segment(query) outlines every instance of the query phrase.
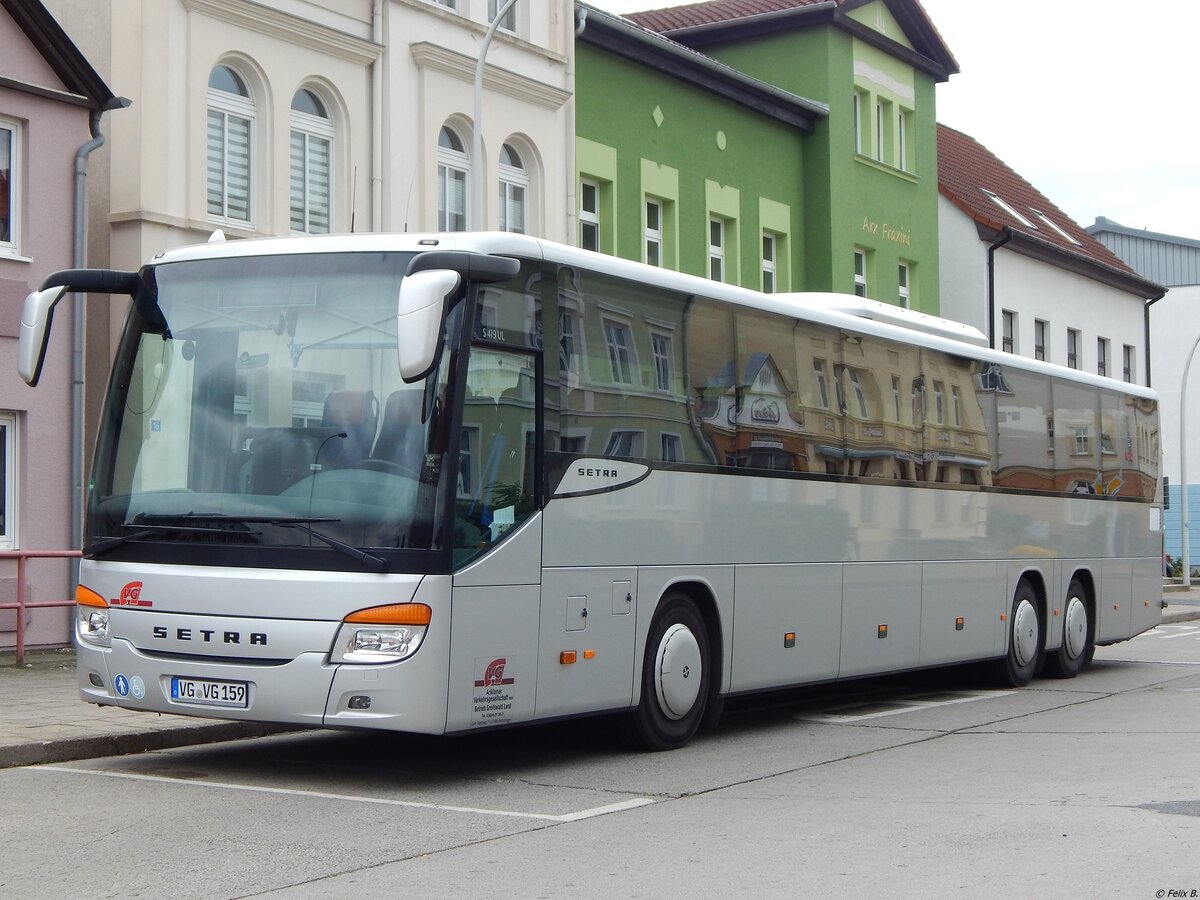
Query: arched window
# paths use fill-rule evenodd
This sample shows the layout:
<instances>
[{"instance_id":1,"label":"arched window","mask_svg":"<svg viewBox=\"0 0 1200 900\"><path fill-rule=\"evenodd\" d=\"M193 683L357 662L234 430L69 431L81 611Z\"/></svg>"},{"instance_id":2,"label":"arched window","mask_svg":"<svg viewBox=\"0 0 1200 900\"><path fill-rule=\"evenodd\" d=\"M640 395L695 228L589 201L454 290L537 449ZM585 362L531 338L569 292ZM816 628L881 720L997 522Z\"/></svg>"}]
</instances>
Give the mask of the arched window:
<instances>
[{"instance_id":1,"label":"arched window","mask_svg":"<svg viewBox=\"0 0 1200 900\"><path fill-rule=\"evenodd\" d=\"M438 153L438 231L464 231L467 227L467 184L470 161L464 148L464 143L460 136L448 126L443 126L439 134Z\"/></svg>"},{"instance_id":2,"label":"arched window","mask_svg":"<svg viewBox=\"0 0 1200 900\"><path fill-rule=\"evenodd\" d=\"M308 89L300 89L293 97L290 116L290 225L293 232L329 233L331 210L332 153L334 133L333 124L324 104L316 93Z\"/></svg>"},{"instance_id":3,"label":"arched window","mask_svg":"<svg viewBox=\"0 0 1200 900\"><path fill-rule=\"evenodd\" d=\"M220 65L213 68L209 78L207 124L207 209L210 216L248 223L252 220L252 173L253 129L255 110L253 100L243 79L231 67Z\"/></svg>"},{"instance_id":4,"label":"arched window","mask_svg":"<svg viewBox=\"0 0 1200 900\"><path fill-rule=\"evenodd\" d=\"M527 222L527 199L529 184L529 176L518 150L511 144L505 143L502 147L499 164L500 189L499 230L526 234Z\"/></svg>"}]
</instances>

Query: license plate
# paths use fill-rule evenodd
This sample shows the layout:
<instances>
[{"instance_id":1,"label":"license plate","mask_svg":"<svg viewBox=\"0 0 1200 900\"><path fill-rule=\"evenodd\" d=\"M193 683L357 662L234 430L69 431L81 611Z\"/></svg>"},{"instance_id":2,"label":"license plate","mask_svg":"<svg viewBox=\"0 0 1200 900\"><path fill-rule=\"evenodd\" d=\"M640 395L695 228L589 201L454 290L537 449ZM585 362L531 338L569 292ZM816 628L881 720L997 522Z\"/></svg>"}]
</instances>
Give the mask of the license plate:
<instances>
[{"instance_id":1,"label":"license plate","mask_svg":"<svg viewBox=\"0 0 1200 900\"><path fill-rule=\"evenodd\" d=\"M226 707L246 708L248 696L247 683L238 681L222 681L206 679L176 677L171 678L171 697L173 701L192 704Z\"/></svg>"}]
</instances>

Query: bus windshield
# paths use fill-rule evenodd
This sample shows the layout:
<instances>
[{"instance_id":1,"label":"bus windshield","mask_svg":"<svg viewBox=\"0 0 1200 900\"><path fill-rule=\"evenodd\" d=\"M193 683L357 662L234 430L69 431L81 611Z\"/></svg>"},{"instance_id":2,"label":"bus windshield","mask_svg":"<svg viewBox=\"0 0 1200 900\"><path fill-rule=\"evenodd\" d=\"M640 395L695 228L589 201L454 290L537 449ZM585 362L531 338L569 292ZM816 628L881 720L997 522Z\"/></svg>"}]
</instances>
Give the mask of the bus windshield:
<instances>
[{"instance_id":1,"label":"bus windshield","mask_svg":"<svg viewBox=\"0 0 1200 900\"><path fill-rule=\"evenodd\" d=\"M167 263L142 272L150 296L139 298L127 322L101 426L89 506L89 550L97 554L131 542L256 548L323 548L325 554L351 549L437 549L439 484L447 445L439 411L444 408L449 366L445 345L453 346L460 310L452 312L439 361L424 381L404 385L397 364L397 297L411 253L348 253L247 257Z\"/></svg>"}]
</instances>

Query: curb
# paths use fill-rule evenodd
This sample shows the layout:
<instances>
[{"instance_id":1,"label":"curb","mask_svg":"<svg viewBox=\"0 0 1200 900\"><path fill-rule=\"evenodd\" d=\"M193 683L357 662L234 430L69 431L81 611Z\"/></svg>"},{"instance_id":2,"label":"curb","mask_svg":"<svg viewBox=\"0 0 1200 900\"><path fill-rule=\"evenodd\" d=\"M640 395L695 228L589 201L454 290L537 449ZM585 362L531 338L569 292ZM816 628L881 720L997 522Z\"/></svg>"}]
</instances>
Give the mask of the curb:
<instances>
[{"instance_id":1,"label":"curb","mask_svg":"<svg viewBox=\"0 0 1200 900\"><path fill-rule=\"evenodd\" d=\"M110 734L14 745L0 748L0 769L130 754L266 736L300 730L294 727L252 723L215 723L127 734Z\"/></svg>"}]
</instances>

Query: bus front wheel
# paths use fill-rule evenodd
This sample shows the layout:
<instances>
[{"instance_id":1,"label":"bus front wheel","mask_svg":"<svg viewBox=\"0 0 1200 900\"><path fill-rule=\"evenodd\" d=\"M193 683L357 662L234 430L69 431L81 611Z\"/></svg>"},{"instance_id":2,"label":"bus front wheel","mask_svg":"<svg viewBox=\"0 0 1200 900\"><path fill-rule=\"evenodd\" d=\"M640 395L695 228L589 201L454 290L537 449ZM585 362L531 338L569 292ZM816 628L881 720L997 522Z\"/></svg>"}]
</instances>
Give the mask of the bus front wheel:
<instances>
[{"instance_id":1,"label":"bus front wheel","mask_svg":"<svg viewBox=\"0 0 1200 900\"><path fill-rule=\"evenodd\" d=\"M671 592L664 596L648 633L641 680L641 696L638 706L626 716L625 735L634 744L643 749L658 751L682 747L693 737L703 718L709 693L711 675L709 638L703 617L692 600L681 592Z\"/></svg>"}]
</instances>

